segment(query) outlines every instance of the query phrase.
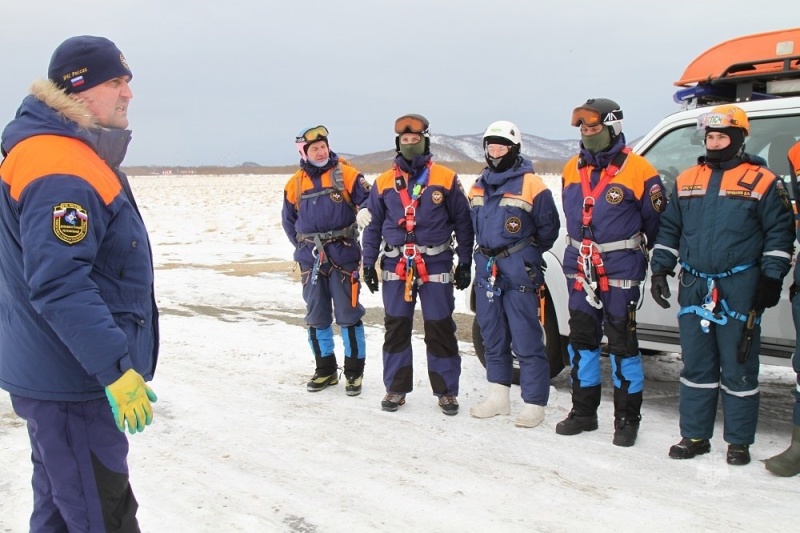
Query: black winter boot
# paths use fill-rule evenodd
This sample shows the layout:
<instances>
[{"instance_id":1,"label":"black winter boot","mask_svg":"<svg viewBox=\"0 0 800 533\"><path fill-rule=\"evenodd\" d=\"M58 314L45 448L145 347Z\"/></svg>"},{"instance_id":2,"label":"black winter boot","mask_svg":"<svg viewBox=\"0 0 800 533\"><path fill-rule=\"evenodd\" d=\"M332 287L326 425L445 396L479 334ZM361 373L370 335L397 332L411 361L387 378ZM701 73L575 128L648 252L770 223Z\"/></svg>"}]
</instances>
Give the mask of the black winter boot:
<instances>
[{"instance_id":1,"label":"black winter boot","mask_svg":"<svg viewBox=\"0 0 800 533\"><path fill-rule=\"evenodd\" d=\"M628 419L623 417L623 418L615 418L615 430L612 443L617 446L626 447L630 447L635 444L637 437L640 423L639 419Z\"/></svg>"},{"instance_id":2,"label":"black winter boot","mask_svg":"<svg viewBox=\"0 0 800 533\"><path fill-rule=\"evenodd\" d=\"M575 435L585 431L592 431L598 429L597 410L599 406L601 397L601 386L581 387L578 381L574 378L572 385L572 399L573 407L566 419L560 422L556 425L556 433L562 435Z\"/></svg>"},{"instance_id":3,"label":"black winter boot","mask_svg":"<svg viewBox=\"0 0 800 533\"><path fill-rule=\"evenodd\" d=\"M735 444L729 444L726 456L727 463L731 465L746 465L750 463L751 459L749 451L749 445Z\"/></svg>"},{"instance_id":4,"label":"black winter boot","mask_svg":"<svg viewBox=\"0 0 800 533\"><path fill-rule=\"evenodd\" d=\"M689 459L693 458L697 455L701 455L710 452L710 443L708 439L692 439L684 437L678 444L672 446L669 451L669 457L676 459Z\"/></svg>"},{"instance_id":5,"label":"black winter boot","mask_svg":"<svg viewBox=\"0 0 800 533\"><path fill-rule=\"evenodd\" d=\"M641 417L640 413L642 402L642 392L629 394L624 389L614 388L615 415L615 431L612 443L617 446L628 447L633 446L637 438Z\"/></svg>"},{"instance_id":6,"label":"black winter boot","mask_svg":"<svg viewBox=\"0 0 800 533\"><path fill-rule=\"evenodd\" d=\"M593 431L598 429L598 419L596 414L585 416L577 416L575 409L571 410L566 419L560 422L556 426L556 433L562 435L576 435L584 431Z\"/></svg>"}]
</instances>

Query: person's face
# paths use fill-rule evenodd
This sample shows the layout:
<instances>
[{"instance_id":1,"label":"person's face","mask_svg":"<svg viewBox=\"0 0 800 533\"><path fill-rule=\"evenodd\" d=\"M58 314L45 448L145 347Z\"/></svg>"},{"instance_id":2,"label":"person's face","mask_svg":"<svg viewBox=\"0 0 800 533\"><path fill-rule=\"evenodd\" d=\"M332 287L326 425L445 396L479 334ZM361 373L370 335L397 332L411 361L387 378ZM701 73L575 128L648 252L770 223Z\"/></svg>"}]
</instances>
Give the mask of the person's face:
<instances>
[{"instance_id":1,"label":"person's face","mask_svg":"<svg viewBox=\"0 0 800 533\"><path fill-rule=\"evenodd\" d=\"M509 147L505 145L497 144L489 144L486 146L488 155L492 158L500 158L506 155L509 151Z\"/></svg>"},{"instance_id":2,"label":"person's face","mask_svg":"<svg viewBox=\"0 0 800 533\"><path fill-rule=\"evenodd\" d=\"M327 144L324 140L320 140L313 143L308 146L307 156L310 160L321 163L325 161L329 156L329 148Z\"/></svg>"},{"instance_id":3,"label":"person's face","mask_svg":"<svg viewBox=\"0 0 800 533\"><path fill-rule=\"evenodd\" d=\"M416 133L403 133L400 137L400 145L410 145L417 144L421 139L421 135Z\"/></svg>"},{"instance_id":4,"label":"person's face","mask_svg":"<svg viewBox=\"0 0 800 533\"><path fill-rule=\"evenodd\" d=\"M720 150L730 146L731 140L729 136L723 133L711 131L706 134L705 141L706 148L710 150Z\"/></svg>"},{"instance_id":5,"label":"person's face","mask_svg":"<svg viewBox=\"0 0 800 533\"><path fill-rule=\"evenodd\" d=\"M581 135L588 136L592 136L597 134L601 132L603 128L603 124L598 124L594 126L588 126L583 123L581 123L580 127L580 131Z\"/></svg>"},{"instance_id":6,"label":"person's face","mask_svg":"<svg viewBox=\"0 0 800 533\"><path fill-rule=\"evenodd\" d=\"M133 96L129 84L130 76L114 78L91 88L76 94L75 97L84 102L102 127L123 129L128 127L127 111L129 103Z\"/></svg>"}]
</instances>

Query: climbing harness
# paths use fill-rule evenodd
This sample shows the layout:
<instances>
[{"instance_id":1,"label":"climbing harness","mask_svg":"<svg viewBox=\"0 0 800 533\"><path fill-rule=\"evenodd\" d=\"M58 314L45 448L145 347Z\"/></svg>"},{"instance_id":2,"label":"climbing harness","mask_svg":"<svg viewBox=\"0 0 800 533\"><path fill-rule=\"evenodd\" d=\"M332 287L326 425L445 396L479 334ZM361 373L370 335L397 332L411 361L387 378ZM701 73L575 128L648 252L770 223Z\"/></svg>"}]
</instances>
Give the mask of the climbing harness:
<instances>
[{"instance_id":1,"label":"climbing harness","mask_svg":"<svg viewBox=\"0 0 800 533\"><path fill-rule=\"evenodd\" d=\"M737 266L721 273L710 274L697 271L685 262L681 260L681 268L698 278L706 280L707 290L701 305L694 305L683 307L678 312L678 317L692 313L700 316L700 328L703 333L710 333L711 322L721 325L725 325L729 317L744 322L748 321L748 316L731 309L726 301L722 296L717 285L717 280L733 275L753 267L757 263L751 263ZM757 317L754 323L759 325L762 317ZM714 313L718 307L722 308L720 313Z\"/></svg>"}]
</instances>

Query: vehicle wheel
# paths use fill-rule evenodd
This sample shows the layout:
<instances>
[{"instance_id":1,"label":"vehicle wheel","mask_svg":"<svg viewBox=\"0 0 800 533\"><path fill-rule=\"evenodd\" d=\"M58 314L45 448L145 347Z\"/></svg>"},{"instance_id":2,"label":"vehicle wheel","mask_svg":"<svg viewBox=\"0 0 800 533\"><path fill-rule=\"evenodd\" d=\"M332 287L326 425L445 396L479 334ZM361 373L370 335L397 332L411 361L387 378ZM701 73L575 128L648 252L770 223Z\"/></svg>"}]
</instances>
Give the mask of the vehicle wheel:
<instances>
[{"instance_id":1,"label":"vehicle wheel","mask_svg":"<svg viewBox=\"0 0 800 533\"><path fill-rule=\"evenodd\" d=\"M550 369L550 379L556 377L563 369L568 361L567 348L567 338L560 335L554 306L549 291L545 288L545 315L544 338ZM486 368L485 349L477 320L474 317L472 327L472 336L475 352L482 365ZM519 384L519 365L515 356L512 379L513 384Z\"/></svg>"}]
</instances>

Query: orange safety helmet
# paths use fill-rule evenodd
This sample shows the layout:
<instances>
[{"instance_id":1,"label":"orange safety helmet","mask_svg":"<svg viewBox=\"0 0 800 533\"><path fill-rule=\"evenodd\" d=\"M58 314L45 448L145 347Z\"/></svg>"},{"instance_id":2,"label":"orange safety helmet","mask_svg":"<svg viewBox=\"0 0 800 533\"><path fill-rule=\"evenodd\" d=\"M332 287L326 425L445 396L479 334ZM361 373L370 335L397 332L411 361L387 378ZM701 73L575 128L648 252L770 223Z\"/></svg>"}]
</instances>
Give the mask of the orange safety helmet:
<instances>
[{"instance_id":1,"label":"orange safety helmet","mask_svg":"<svg viewBox=\"0 0 800 533\"><path fill-rule=\"evenodd\" d=\"M745 136L749 136L749 120L745 111L736 105L728 104L724 104L713 108L710 112L703 114L698 117L698 129L704 129L709 128L713 129L735 127L744 130Z\"/></svg>"}]
</instances>

